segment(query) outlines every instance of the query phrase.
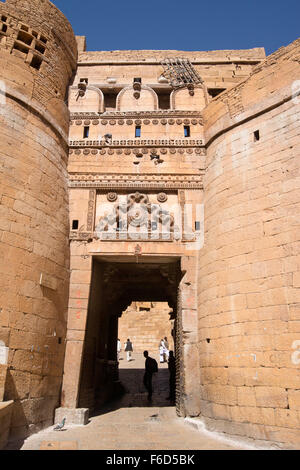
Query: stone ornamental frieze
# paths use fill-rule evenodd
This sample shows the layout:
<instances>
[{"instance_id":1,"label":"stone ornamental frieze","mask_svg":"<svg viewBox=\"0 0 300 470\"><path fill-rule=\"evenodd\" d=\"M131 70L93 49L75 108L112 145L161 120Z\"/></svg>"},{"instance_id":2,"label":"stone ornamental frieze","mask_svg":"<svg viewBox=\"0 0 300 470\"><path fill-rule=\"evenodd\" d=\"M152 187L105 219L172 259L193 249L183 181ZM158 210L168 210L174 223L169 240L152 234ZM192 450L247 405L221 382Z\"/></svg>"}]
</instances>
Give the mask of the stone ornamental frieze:
<instances>
[{"instance_id":1,"label":"stone ornamental frieze","mask_svg":"<svg viewBox=\"0 0 300 470\"><path fill-rule=\"evenodd\" d=\"M101 124L106 125L111 121L112 125L118 124L121 125L127 124L129 125L134 123L134 120L139 119L143 124L148 125L152 122L153 124L157 124L160 122L163 124L177 124L179 125L183 123L196 125L197 124L203 125L203 118L201 113L190 111L166 110L159 110L155 111L127 112L116 112L112 113L110 112L100 113L84 112L70 113L70 125L82 125L85 121L89 121L86 123L96 125Z\"/></svg>"},{"instance_id":2,"label":"stone ornamental frieze","mask_svg":"<svg viewBox=\"0 0 300 470\"><path fill-rule=\"evenodd\" d=\"M69 175L69 188L111 188L114 189L136 187L140 188L167 189L196 189L201 190L203 187L203 179L204 171L201 171L199 175L189 174L146 174L142 175L134 174L88 174L90 173L84 174L74 173Z\"/></svg>"},{"instance_id":3,"label":"stone ornamental frieze","mask_svg":"<svg viewBox=\"0 0 300 470\"><path fill-rule=\"evenodd\" d=\"M147 147L152 146L183 147L187 147L204 146L203 139L190 139L186 140L182 139L137 139L130 139L126 140L113 140L109 143L104 140L70 140L69 143L70 148L87 147L122 147L126 146L135 147L145 146Z\"/></svg>"},{"instance_id":4,"label":"stone ornamental frieze","mask_svg":"<svg viewBox=\"0 0 300 470\"><path fill-rule=\"evenodd\" d=\"M169 148L156 148L152 149L142 148L133 148L135 149L127 148L126 149L120 148L113 148L103 148L99 149L91 148L79 149L81 148L76 148L76 150L69 150L69 155L73 155L74 157L83 155L84 156L103 156L107 155L111 156L113 155L122 156L120 155L128 156L133 154L137 156L150 154L153 149L157 155L157 153L163 155L169 154L172 155L178 154L181 155L185 154L190 155L194 154L198 156L205 156L206 152L205 148Z\"/></svg>"}]
</instances>

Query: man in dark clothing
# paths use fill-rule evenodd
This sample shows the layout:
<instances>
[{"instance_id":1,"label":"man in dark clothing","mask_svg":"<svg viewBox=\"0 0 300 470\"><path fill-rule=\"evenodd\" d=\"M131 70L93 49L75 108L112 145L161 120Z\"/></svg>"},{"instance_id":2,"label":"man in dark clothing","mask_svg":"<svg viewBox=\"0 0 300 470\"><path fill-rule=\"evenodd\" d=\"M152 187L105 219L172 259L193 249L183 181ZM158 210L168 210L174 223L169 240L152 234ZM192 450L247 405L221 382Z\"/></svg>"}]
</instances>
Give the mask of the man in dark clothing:
<instances>
[{"instance_id":1,"label":"man in dark clothing","mask_svg":"<svg viewBox=\"0 0 300 470\"><path fill-rule=\"evenodd\" d=\"M144 351L144 357L146 358L145 365L145 372L143 381L144 385L148 392L148 400L151 400L153 391L152 388L152 379L153 373L157 372L158 368L156 360L150 357L148 351Z\"/></svg>"},{"instance_id":2,"label":"man in dark clothing","mask_svg":"<svg viewBox=\"0 0 300 470\"><path fill-rule=\"evenodd\" d=\"M168 366L170 375L169 378L169 390L170 390L168 399L172 401L175 401L176 386L176 363L173 351L170 351L169 354Z\"/></svg>"}]
</instances>

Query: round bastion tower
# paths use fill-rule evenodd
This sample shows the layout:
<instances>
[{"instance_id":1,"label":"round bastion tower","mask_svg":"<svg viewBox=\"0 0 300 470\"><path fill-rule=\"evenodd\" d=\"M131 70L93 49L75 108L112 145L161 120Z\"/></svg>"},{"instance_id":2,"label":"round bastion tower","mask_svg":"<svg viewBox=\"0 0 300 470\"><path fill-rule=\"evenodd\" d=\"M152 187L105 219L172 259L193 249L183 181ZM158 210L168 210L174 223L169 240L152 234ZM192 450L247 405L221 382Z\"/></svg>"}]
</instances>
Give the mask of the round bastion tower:
<instances>
[{"instance_id":1,"label":"round bastion tower","mask_svg":"<svg viewBox=\"0 0 300 470\"><path fill-rule=\"evenodd\" d=\"M10 438L24 437L53 423L54 410L59 404L63 365L69 277L67 168L69 112L65 103L67 88L77 64L77 48L75 36L69 23L60 11L48 0L8 0L0 3L0 199L0 400L9 405L10 413L10 425L6 433L10 433Z\"/></svg>"}]
</instances>

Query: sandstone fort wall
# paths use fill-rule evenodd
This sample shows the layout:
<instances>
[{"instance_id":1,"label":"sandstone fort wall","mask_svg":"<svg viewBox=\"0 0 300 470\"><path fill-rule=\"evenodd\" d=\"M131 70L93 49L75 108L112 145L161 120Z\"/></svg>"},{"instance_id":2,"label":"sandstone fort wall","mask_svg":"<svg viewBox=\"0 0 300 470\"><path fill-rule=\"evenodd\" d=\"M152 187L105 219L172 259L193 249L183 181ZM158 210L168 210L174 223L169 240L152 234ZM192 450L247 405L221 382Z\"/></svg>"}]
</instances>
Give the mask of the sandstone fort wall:
<instances>
[{"instance_id":1,"label":"sandstone fort wall","mask_svg":"<svg viewBox=\"0 0 300 470\"><path fill-rule=\"evenodd\" d=\"M0 252L1 259L0 294L0 341L9 348L8 367L3 400L14 400L11 428L11 437L22 437L53 422L54 409L58 406L63 366L69 277L67 163L68 110L64 103L67 85L76 66L76 42L70 25L54 5L47 1L30 1L9 0L0 3L0 76L1 84L0 149L1 175Z\"/></svg>"},{"instance_id":2,"label":"sandstone fort wall","mask_svg":"<svg viewBox=\"0 0 300 470\"><path fill-rule=\"evenodd\" d=\"M199 287L199 346L201 370L202 412L208 427L239 436L245 436L293 447L299 445L300 376L299 369L299 234L300 196L299 165L300 102L295 93L295 81L299 79L300 40L286 48L282 48L255 69L247 80L213 100L204 112L206 136L208 142L207 171L204 178L205 210L205 244L200 256Z\"/></svg>"}]
</instances>

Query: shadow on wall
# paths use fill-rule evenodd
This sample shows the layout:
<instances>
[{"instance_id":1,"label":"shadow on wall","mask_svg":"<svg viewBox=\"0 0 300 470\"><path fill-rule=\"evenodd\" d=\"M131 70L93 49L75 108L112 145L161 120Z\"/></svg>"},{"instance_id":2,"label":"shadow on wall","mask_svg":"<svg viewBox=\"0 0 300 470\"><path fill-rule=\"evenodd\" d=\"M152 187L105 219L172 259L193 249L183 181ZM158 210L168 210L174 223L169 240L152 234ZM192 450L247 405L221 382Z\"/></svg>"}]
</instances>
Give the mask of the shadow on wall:
<instances>
[{"instance_id":1,"label":"shadow on wall","mask_svg":"<svg viewBox=\"0 0 300 470\"><path fill-rule=\"evenodd\" d=\"M22 371L7 370L6 387L4 398L5 401L14 400L11 421L9 438L8 439L7 450L16 450L21 448L26 438L35 433L43 429L53 425L54 419L54 411L59 405L59 400L57 396L49 397L35 397L29 395L30 380ZM42 383L41 377L37 377L35 385L37 391ZM22 387L19 386L22 381Z\"/></svg>"},{"instance_id":2,"label":"shadow on wall","mask_svg":"<svg viewBox=\"0 0 300 470\"><path fill-rule=\"evenodd\" d=\"M21 401L22 397L18 393L15 384L14 378L10 370L7 370L5 389L4 401L14 400L13 406L10 429L14 426L14 431L8 437L8 443L5 449L14 450L19 450L22 446L25 439L24 434L28 433L29 427L28 421L26 418Z\"/></svg>"}]
</instances>

